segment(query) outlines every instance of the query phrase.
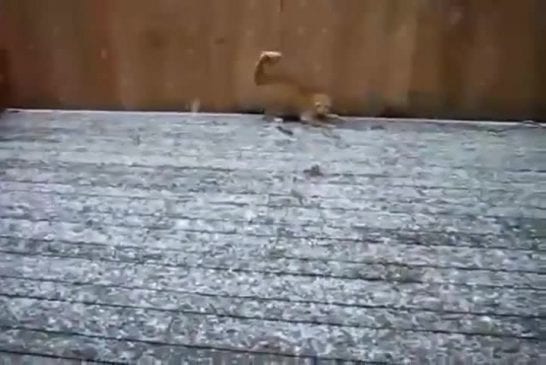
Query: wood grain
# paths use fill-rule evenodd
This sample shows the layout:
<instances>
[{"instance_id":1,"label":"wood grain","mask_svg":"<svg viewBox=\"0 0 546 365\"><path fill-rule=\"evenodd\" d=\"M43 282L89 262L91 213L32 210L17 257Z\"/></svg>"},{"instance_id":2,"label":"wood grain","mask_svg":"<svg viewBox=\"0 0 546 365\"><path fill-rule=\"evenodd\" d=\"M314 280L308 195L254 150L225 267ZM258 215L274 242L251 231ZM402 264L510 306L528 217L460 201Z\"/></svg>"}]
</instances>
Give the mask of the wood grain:
<instances>
[{"instance_id":1,"label":"wood grain","mask_svg":"<svg viewBox=\"0 0 546 365\"><path fill-rule=\"evenodd\" d=\"M540 0L473 1L469 0L269 0L158 0L153 2L142 0L59 0L52 2L37 0L0 0L0 17L4 28L11 107L31 107L149 110L189 110L192 101L199 99L202 111L248 111L259 109L257 91L252 81L252 68L260 50L277 49L285 54L284 69L305 84L322 89L333 96L337 113L357 115L403 115L420 117L495 118L546 118L544 18L538 15L545 10Z\"/></svg>"}]
</instances>

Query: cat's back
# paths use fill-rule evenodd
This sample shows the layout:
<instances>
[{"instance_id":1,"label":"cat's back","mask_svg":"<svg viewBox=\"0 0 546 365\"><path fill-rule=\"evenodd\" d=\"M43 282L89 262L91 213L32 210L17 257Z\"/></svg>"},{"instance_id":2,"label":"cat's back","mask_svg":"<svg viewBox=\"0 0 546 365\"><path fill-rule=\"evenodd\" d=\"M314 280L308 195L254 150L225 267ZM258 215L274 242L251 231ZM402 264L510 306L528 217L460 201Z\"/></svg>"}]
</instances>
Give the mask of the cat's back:
<instances>
[{"instance_id":1,"label":"cat's back","mask_svg":"<svg viewBox=\"0 0 546 365\"><path fill-rule=\"evenodd\" d=\"M272 84L260 86L260 97L262 102L265 107L271 110L275 110L277 112L287 114L298 114L302 111L310 107L309 102L309 96L304 93L298 86L292 83L284 82L281 82Z\"/></svg>"}]
</instances>

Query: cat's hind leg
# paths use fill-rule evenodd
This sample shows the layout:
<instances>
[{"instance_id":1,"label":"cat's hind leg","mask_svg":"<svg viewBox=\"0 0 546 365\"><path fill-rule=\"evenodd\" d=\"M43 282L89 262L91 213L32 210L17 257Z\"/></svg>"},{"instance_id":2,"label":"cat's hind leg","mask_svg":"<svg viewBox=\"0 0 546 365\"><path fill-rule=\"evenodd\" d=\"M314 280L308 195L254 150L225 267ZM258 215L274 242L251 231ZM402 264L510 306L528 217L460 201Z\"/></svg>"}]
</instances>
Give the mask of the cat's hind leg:
<instances>
[{"instance_id":1,"label":"cat's hind leg","mask_svg":"<svg viewBox=\"0 0 546 365\"><path fill-rule=\"evenodd\" d=\"M267 110L267 108L262 117L262 121L263 120L267 122L281 122L283 121L282 118L277 117L275 113L270 110Z\"/></svg>"}]
</instances>

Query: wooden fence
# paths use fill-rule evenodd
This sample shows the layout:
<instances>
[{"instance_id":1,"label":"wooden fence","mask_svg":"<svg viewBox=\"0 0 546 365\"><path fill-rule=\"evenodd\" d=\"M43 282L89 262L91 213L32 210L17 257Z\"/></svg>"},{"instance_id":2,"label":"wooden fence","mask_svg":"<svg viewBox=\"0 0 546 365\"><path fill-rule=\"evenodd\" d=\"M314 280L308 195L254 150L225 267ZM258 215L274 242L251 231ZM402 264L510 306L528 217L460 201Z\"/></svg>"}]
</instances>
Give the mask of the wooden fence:
<instances>
[{"instance_id":1,"label":"wooden fence","mask_svg":"<svg viewBox=\"0 0 546 365\"><path fill-rule=\"evenodd\" d=\"M253 64L261 50L271 49L284 51L286 71L306 85L321 88L333 95L337 111L343 114L473 118L546 118L546 0L147 0L0 0L0 29L3 33L4 69L10 106L22 107L161 110L187 110L192 100L199 99L203 111L247 111L258 109L257 91L251 79Z\"/></svg>"}]
</instances>

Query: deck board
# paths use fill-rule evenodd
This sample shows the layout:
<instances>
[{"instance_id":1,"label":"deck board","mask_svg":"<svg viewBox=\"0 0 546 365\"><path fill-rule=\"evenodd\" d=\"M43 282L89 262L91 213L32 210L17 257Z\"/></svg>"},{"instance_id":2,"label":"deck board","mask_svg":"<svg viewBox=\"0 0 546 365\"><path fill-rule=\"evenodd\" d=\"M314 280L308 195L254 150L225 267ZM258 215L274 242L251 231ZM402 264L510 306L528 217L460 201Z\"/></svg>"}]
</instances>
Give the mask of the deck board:
<instances>
[{"instance_id":1,"label":"deck board","mask_svg":"<svg viewBox=\"0 0 546 365\"><path fill-rule=\"evenodd\" d=\"M339 360L385 363L499 363L540 364L544 359L546 316L543 306L546 296L546 133L543 129L519 126L364 120L340 126L332 134L290 123L285 127L293 132L289 135L253 116L158 113L23 111L5 113L0 122L0 358L12 363L60 360L70 364L78 359L108 362L148 363L204 360L263 363L276 359L294 363L329 364ZM313 165L320 166L320 175L308 172Z\"/></svg>"}]
</instances>

